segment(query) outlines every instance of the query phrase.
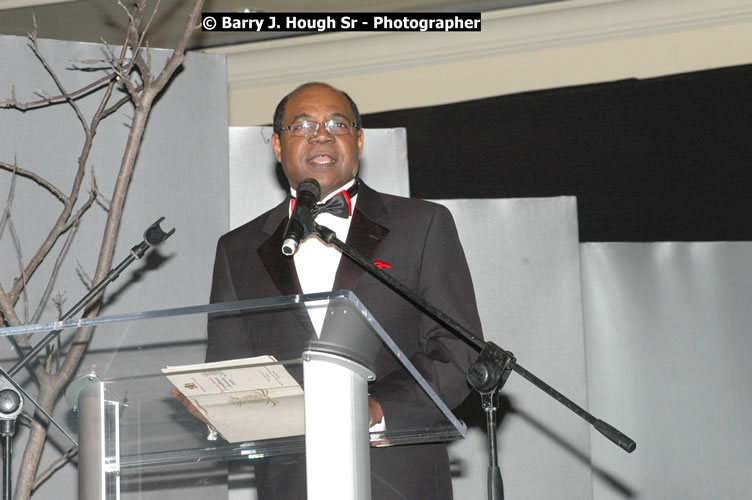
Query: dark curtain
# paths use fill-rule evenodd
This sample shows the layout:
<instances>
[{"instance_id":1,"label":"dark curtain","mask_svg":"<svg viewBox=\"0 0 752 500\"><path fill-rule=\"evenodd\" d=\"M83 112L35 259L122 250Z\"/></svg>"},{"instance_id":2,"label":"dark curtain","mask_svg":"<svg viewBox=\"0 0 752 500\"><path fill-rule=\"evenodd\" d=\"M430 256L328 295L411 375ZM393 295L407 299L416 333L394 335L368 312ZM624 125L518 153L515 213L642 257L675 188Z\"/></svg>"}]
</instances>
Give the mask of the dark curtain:
<instances>
[{"instance_id":1,"label":"dark curtain","mask_svg":"<svg viewBox=\"0 0 752 500\"><path fill-rule=\"evenodd\" d=\"M496 97L443 105L363 115L365 128L407 127L411 196L434 199L517 197L577 195L581 241L667 241L752 240L752 71L749 65L642 80L629 80Z\"/></svg>"}]
</instances>

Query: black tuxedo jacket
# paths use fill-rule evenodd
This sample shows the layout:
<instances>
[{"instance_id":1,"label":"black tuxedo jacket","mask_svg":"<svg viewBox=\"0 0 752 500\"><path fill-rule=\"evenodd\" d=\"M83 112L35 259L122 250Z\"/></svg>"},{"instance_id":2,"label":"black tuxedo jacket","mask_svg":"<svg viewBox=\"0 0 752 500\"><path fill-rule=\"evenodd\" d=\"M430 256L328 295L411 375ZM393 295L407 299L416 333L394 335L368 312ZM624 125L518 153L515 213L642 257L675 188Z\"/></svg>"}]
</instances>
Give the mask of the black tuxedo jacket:
<instances>
[{"instance_id":1,"label":"black tuxedo jacket","mask_svg":"<svg viewBox=\"0 0 752 500\"><path fill-rule=\"evenodd\" d=\"M377 193L361 182L347 243L370 260L378 260L390 266L386 271L480 337L481 329L470 274L451 214L445 207L429 202ZM348 289L354 292L450 408L457 406L469 393L465 372L477 355L474 350L343 255L335 277L333 289ZM288 216L288 200L261 216L221 237L218 243L210 302L225 302L302 293L292 258L281 254L282 237ZM451 498L451 486L445 445L423 445L374 449L372 456L372 487L374 500L393 498L432 499ZM314 330L305 327L305 319L297 318L284 325L275 324L273 328L212 326L210 321L207 362L272 353L279 359L299 358ZM387 425L428 425L436 416L434 406L392 356L376 356L376 381L368 389L382 406ZM257 466L257 481L261 500L268 485L269 498L300 498L291 491L291 483L304 481L291 478L304 470L282 457Z\"/></svg>"}]
</instances>

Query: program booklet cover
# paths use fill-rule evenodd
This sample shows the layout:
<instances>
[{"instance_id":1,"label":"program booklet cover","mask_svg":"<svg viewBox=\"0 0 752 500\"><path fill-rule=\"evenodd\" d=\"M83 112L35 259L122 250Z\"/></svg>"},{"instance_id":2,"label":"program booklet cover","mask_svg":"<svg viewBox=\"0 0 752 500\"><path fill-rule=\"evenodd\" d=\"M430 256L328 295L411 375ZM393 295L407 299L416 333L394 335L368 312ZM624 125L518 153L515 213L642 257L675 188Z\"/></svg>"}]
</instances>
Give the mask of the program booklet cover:
<instances>
[{"instance_id":1,"label":"program booklet cover","mask_svg":"<svg viewBox=\"0 0 752 500\"><path fill-rule=\"evenodd\" d=\"M161 370L170 381L207 419L226 440L230 443L286 437L304 434L304 390L282 365L278 364L272 355L249 358L200 364L167 367Z\"/></svg>"}]
</instances>

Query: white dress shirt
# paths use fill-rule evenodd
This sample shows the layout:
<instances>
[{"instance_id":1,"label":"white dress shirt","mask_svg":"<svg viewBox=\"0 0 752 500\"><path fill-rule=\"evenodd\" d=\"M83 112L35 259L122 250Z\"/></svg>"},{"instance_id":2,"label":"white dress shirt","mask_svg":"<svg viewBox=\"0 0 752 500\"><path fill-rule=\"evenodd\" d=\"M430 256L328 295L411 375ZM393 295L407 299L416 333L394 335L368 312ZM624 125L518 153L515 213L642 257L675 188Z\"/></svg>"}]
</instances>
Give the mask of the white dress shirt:
<instances>
[{"instance_id":1,"label":"white dress shirt","mask_svg":"<svg viewBox=\"0 0 752 500\"><path fill-rule=\"evenodd\" d=\"M342 254L334 245L327 244L313 234L301 241L293 257L302 292L306 294L332 291L336 273ZM350 225L351 217L345 218L338 217L329 213L324 213L316 216L316 222L334 231L338 240L346 241ZM317 336L320 335L327 308L326 304L308 306L308 311ZM354 183L354 179L323 199L322 203L327 201L341 191L349 189ZM353 211L357 200L357 194L351 198L351 207ZM296 191L291 188L292 196L296 196Z\"/></svg>"},{"instance_id":2,"label":"white dress shirt","mask_svg":"<svg viewBox=\"0 0 752 500\"><path fill-rule=\"evenodd\" d=\"M299 243L297 250L293 257L302 292L306 294L332 291L336 272L342 255L340 250L333 245L325 243L314 235L310 235ZM352 217L344 218L338 217L329 213L323 213L316 216L316 222L335 232L338 239L344 242L347 238ZM328 300L318 304L307 303L308 313L317 336L320 336L328 305ZM372 432L382 432L386 431L385 418L368 428ZM323 199L322 203L327 201L341 191L349 189L354 183L354 179ZM357 198L357 194L351 198L351 208L353 214ZM296 197L296 191L291 188L292 197Z\"/></svg>"}]
</instances>

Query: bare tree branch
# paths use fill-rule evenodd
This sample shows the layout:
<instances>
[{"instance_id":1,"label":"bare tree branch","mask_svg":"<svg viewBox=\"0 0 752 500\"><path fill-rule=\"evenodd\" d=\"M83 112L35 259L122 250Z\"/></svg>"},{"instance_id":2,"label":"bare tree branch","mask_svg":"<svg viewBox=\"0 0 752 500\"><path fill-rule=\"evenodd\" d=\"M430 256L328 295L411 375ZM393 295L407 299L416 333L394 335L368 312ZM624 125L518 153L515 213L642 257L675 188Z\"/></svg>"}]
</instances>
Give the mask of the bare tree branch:
<instances>
[{"instance_id":1,"label":"bare tree branch","mask_svg":"<svg viewBox=\"0 0 752 500\"><path fill-rule=\"evenodd\" d=\"M132 71L134 64L138 69L145 84L148 84L152 79L151 68L149 62L143 60L141 53L142 41L146 32L145 30L139 35L139 28L143 20L146 8L146 0L136 0L135 11L131 14L125 6L119 0L119 4L127 11L130 19L130 23L128 27L129 37L129 46L132 52L132 58L127 69L128 72Z\"/></svg>"},{"instance_id":2,"label":"bare tree branch","mask_svg":"<svg viewBox=\"0 0 752 500\"><path fill-rule=\"evenodd\" d=\"M21 278L24 284L23 293L24 317L24 322L28 322L28 302L29 304L26 285L28 281L27 277L23 269L23 254L21 242L14 224L12 214L9 207L8 210L8 222L9 228L16 250L19 261L19 267L21 267Z\"/></svg>"},{"instance_id":3,"label":"bare tree branch","mask_svg":"<svg viewBox=\"0 0 752 500\"><path fill-rule=\"evenodd\" d=\"M145 37L159 9L160 3L161 5L161 0L157 0L157 1L151 15L138 40L137 46L134 49L134 53L138 52L144 44ZM147 62L147 68L151 68L151 63L150 58Z\"/></svg>"},{"instance_id":4,"label":"bare tree branch","mask_svg":"<svg viewBox=\"0 0 752 500\"><path fill-rule=\"evenodd\" d=\"M36 488L37 485L45 479L47 475L66 463L72 459L78 452L78 446L73 446L67 450L65 454L64 454L54 461L43 471L36 477L33 484L33 488Z\"/></svg>"},{"instance_id":5,"label":"bare tree branch","mask_svg":"<svg viewBox=\"0 0 752 500\"><path fill-rule=\"evenodd\" d=\"M11 184L9 190L3 217L3 225L7 222L8 227L15 247L22 279L25 285L27 282L27 277L24 272L23 265L23 251L20 239L16 230L13 220L12 206L17 177L14 172L11 179ZM24 309L24 321L28 321L28 296L26 293L26 288L24 287L23 301Z\"/></svg>"},{"instance_id":6,"label":"bare tree branch","mask_svg":"<svg viewBox=\"0 0 752 500\"><path fill-rule=\"evenodd\" d=\"M32 276L59 237L70 228L69 221L73 208L76 203L85 171L85 167L97 128L102 118L102 114L106 108L110 98L115 84L115 79L109 81L105 93L93 118L90 126L84 126L86 136L78 162L78 168L70 194L66 199L63 210L46 238L26 267L24 271L28 277ZM15 303L19 293L25 285L23 281L17 279L11 291L11 301ZM54 71L46 61L43 55L37 50L35 54L40 60L47 71L52 73L54 81L59 81ZM80 111L74 102L69 101L79 116Z\"/></svg>"},{"instance_id":7,"label":"bare tree branch","mask_svg":"<svg viewBox=\"0 0 752 500\"><path fill-rule=\"evenodd\" d=\"M175 72L182 64L185 58L185 51L191 35L194 30L198 27L201 10L203 4L203 0L196 0L190 12L189 17L181 36L176 45L176 47L159 76L155 82L155 86L161 91Z\"/></svg>"},{"instance_id":8,"label":"bare tree branch","mask_svg":"<svg viewBox=\"0 0 752 500\"><path fill-rule=\"evenodd\" d=\"M0 100L0 107L12 107L23 111L48 105L70 100L75 100L85 96L107 84L111 80L116 77L116 73L109 73L101 78L77 90L70 93L53 96L40 100L21 103L17 100L14 92L12 99Z\"/></svg>"},{"instance_id":9,"label":"bare tree branch","mask_svg":"<svg viewBox=\"0 0 752 500\"><path fill-rule=\"evenodd\" d=\"M75 231L69 231L61 249L54 263L53 269L50 274L50 278L45 289L35 312L31 319L31 323L37 323L43 311L44 306L49 298L52 288L63 258L69 247L75 233Z\"/></svg>"},{"instance_id":10,"label":"bare tree branch","mask_svg":"<svg viewBox=\"0 0 752 500\"><path fill-rule=\"evenodd\" d=\"M126 103L132 101L131 96L127 95L102 112L101 120L105 118L116 111ZM136 90L139 94L143 89L143 85L139 85Z\"/></svg>"},{"instance_id":11,"label":"bare tree branch","mask_svg":"<svg viewBox=\"0 0 752 500\"><path fill-rule=\"evenodd\" d=\"M96 283L102 280L111 267L113 253L126 195L137 153L141 143L146 123L153 101L164 87L185 58L185 49L191 34L197 26L204 0L194 0L185 28L176 46L159 76L154 82L145 82L141 101L137 107L133 119L133 123L114 191L111 210L108 216L98 264L94 279ZM92 330L81 328L75 334L73 344L60 369L63 374L69 377L74 373ZM95 315L100 303L95 301L94 305L86 310L86 317ZM143 13L144 2L140 1L138 5Z\"/></svg>"},{"instance_id":12,"label":"bare tree branch","mask_svg":"<svg viewBox=\"0 0 752 500\"><path fill-rule=\"evenodd\" d=\"M90 176L91 174L91 188L90 192L95 196L95 201L107 212L109 212L111 203L98 188L97 183L95 171L92 165Z\"/></svg>"},{"instance_id":13,"label":"bare tree branch","mask_svg":"<svg viewBox=\"0 0 752 500\"><path fill-rule=\"evenodd\" d=\"M45 100L49 100L53 97L50 94L40 89L36 89L35 88L34 93Z\"/></svg>"},{"instance_id":14,"label":"bare tree branch","mask_svg":"<svg viewBox=\"0 0 752 500\"><path fill-rule=\"evenodd\" d=\"M63 86L55 71L51 67L39 51L37 35L38 34L37 29L36 20L34 20L34 30L29 36L31 42L30 46L32 50L39 59L53 80L60 91L64 95L68 95L68 93ZM70 98L66 98L66 101L70 103L81 123L86 133L88 134L89 128L85 118L78 107L74 100Z\"/></svg>"},{"instance_id":15,"label":"bare tree branch","mask_svg":"<svg viewBox=\"0 0 752 500\"><path fill-rule=\"evenodd\" d=\"M130 21L120 57L116 57L110 52L112 69L117 76L101 81L106 87L98 108L88 124L75 101L79 91L68 93L50 65L46 62L37 45L37 31L35 23L31 47L83 125L85 137L70 192L66 197L62 192L63 206L56 221L43 242L23 270L23 276L31 277L48 254L60 236L68 232L68 236L63 245L62 253L72 237L72 229L100 194L92 171L92 187L87 201L76 211L76 205L96 130L102 119L110 115L130 100L135 107L126 144L113 190L93 282L100 282L110 270L126 198L136 160L153 103L185 59L185 50L191 34L197 25L204 0L194 0L183 31L166 63L156 78L152 74L150 54L145 29L141 29L145 14L147 0L136 0L134 13L128 13ZM74 334L66 354L54 373L52 364L35 361L32 370L39 384L38 402L46 409L51 409L78 366L93 332L93 328L80 328ZM35 483L35 474L47 435L46 419L37 415L32 422L16 485L16 499L27 499ZM27 281L16 280L9 294L0 286L0 309L10 324L20 324L14 308L20 292L25 290ZM117 84L123 84L130 95L110 104L112 94ZM101 295L83 312L86 317L96 316L101 306ZM145 23L147 29L157 14L156 9ZM14 88L11 102L17 102ZM145 49L147 57L145 62L142 56ZM129 49L131 58L126 59ZM51 96L49 103L57 98ZM20 339L27 344L29 339Z\"/></svg>"},{"instance_id":16,"label":"bare tree branch","mask_svg":"<svg viewBox=\"0 0 752 500\"><path fill-rule=\"evenodd\" d=\"M33 172L21 168L15 164L10 164L0 161L0 169L8 170L14 173L14 175L18 175L32 180L52 193L57 198L64 203L67 201L67 196L60 191L56 186L39 175Z\"/></svg>"},{"instance_id":17,"label":"bare tree branch","mask_svg":"<svg viewBox=\"0 0 752 500\"><path fill-rule=\"evenodd\" d=\"M57 311L57 317L62 319L63 313L65 300L66 300L65 296L65 292L58 292L52 299Z\"/></svg>"},{"instance_id":18,"label":"bare tree branch","mask_svg":"<svg viewBox=\"0 0 752 500\"><path fill-rule=\"evenodd\" d=\"M4 288L0 282L0 309L2 309L6 321L9 325L14 326L21 325L22 321L18 317L15 311L15 304L11 302L9 294L5 292Z\"/></svg>"},{"instance_id":19,"label":"bare tree branch","mask_svg":"<svg viewBox=\"0 0 752 500\"><path fill-rule=\"evenodd\" d=\"M83 265L80 261L77 261L77 268L76 266L77 273L87 290L91 290L95 284L92 278L86 271Z\"/></svg>"},{"instance_id":20,"label":"bare tree branch","mask_svg":"<svg viewBox=\"0 0 752 500\"><path fill-rule=\"evenodd\" d=\"M98 194L96 190L90 190L90 194L87 200L67 222L63 228L63 232L67 232L71 228L77 225L83 215L92 205L97 198Z\"/></svg>"}]
</instances>

